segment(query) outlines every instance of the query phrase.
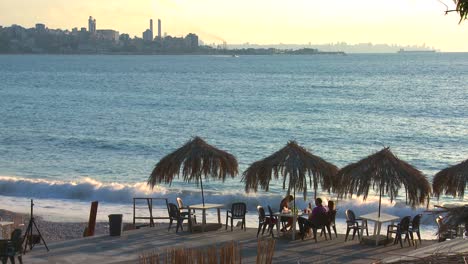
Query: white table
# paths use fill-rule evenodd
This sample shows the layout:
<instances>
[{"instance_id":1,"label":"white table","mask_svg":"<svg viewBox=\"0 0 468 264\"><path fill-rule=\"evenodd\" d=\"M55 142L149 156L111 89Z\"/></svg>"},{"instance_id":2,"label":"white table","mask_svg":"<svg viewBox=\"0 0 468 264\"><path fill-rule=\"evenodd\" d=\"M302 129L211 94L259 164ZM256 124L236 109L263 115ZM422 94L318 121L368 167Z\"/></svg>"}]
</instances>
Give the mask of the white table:
<instances>
[{"instance_id":1,"label":"white table","mask_svg":"<svg viewBox=\"0 0 468 264\"><path fill-rule=\"evenodd\" d=\"M278 220L276 224L277 226L277 235L279 238L280 234L280 225L281 217L284 217L293 218L292 231L292 240L295 240L296 230L296 225L298 217L300 217L303 215L299 215L290 213L288 213L277 212L273 214L276 216L277 216Z\"/></svg>"},{"instance_id":2,"label":"white table","mask_svg":"<svg viewBox=\"0 0 468 264\"><path fill-rule=\"evenodd\" d=\"M382 223L389 222L393 225L395 221L400 219L400 217L387 214L383 213L380 214L380 218L378 215L378 212L375 212L364 215L363 215L359 217L365 220L375 222L374 227L374 231L373 235L376 236L376 245L378 245L379 241L379 237L381 230Z\"/></svg>"},{"instance_id":3,"label":"white table","mask_svg":"<svg viewBox=\"0 0 468 264\"><path fill-rule=\"evenodd\" d=\"M205 230L206 220L206 210L211 209L217 209L218 223L221 224L221 220L220 209L224 207L224 204L213 204L205 203L205 205L201 204L192 205L186 206L188 207L190 213L190 209L201 210L202 210L202 232L206 231Z\"/></svg>"},{"instance_id":4,"label":"white table","mask_svg":"<svg viewBox=\"0 0 468 264\"><path fill-rule=\"evenodd\" d=\"M3 230L0 233L1 234L3 239L10 239L9 234L11 234L11 228L14 224L14 222L6 221L0 221L0 228Z\"/></svg>"}]
</instances>

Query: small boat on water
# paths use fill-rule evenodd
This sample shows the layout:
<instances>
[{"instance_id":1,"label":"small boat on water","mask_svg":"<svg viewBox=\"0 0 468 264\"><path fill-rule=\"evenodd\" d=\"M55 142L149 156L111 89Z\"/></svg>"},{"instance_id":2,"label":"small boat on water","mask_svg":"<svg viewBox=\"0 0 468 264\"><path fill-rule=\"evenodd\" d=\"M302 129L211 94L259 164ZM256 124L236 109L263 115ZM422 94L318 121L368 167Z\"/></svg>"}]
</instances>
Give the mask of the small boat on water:
<instances>
[{"instance_id":1,"label":"small boat on water","mask_svg":"<svg viewBox=\"0 0 468 264\"><path fill-rule=\"evenodd\" d=\"M232 57L238 58L239 56L235 54L233 54Z\"/></svg>"}]
</instances>

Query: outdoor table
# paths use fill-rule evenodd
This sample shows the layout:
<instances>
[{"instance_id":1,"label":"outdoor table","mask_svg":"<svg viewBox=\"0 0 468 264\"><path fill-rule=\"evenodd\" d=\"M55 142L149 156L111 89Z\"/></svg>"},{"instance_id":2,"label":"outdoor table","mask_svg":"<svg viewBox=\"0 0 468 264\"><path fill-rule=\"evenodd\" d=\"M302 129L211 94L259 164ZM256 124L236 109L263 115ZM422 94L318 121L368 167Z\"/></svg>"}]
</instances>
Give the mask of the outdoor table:
<instances>
[{"instance_id":1,"label":"outdoor table","mask_svg":"<svg viewBox=\"0 0 468 264\"><path fill-rule=\"evenodd\" d=\"M9 234L10 233L11 233L11 228L14 224L14 222L6 221L0 221L0 228L3 230L0 233L1 234L3 239L10 239ZM9 232L7 232L8 230Z\"/></svg>"},{"instance_id":2,"label":"outdoor table","mask_svg":"<svg viewBox=\"0 0 468 264\"><path fill-rule=\"evenodd\" d=\"M187 207L189 210L190 213L190 209L202 210L202 232L206 231L205 230L206 222L206 210L211 209L217 209L218 220L218 224L221 224L221 220L220 209L224 207L224 204L213 204L205 203L205 205L201 204L192 205L188 205Z\"/></svg>"},{"instance_id":3,"label":"outdoor table","mask_svg":"<svg viewBox=\"0 0 468 264\"><path fill-rule=\"evenodd\" d=\"M399 220L400 217L387 214L383 213L380 214L380 218L378 215L378 212L373 212L375 213L371 213L360 216L360 218L368 221L372 221L375 222L374 227L374 232L373 234L376 238L376 246L378 245L379 241L379 237L381 230L382 223L389 222L394 225L394 221ZM362 235L361 238L363 237Z\"/></svg>"},{"instance_id":4,"label":"outdoor table","mask_svg":"<svg viewBox=\"0 0 468 264\"><path fill-rule=\"evenodd\" d=\"M293 230L292 235L292 240L295 240L296 228L297 217L302 217L303 215L288 213L277 212L273 214L278 217L278 220L276 224L277 226L277 235L279 238L280 234L280 227L281 217L284 217L293 218L293 222L292 227Z\"/></svg>"}]
</instances>

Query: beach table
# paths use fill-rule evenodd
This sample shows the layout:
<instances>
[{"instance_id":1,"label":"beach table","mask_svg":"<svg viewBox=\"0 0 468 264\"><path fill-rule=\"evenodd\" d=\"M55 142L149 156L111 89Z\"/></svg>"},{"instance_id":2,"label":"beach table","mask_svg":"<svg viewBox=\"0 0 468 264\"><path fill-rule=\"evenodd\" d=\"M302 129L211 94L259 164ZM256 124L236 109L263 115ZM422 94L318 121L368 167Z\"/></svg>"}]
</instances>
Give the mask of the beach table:
<instances>
[{"instance_id":1,"label":"beach table","mask_svg":"<svg viewBox=\"0 0 468 264\"><path fill-rule=\"evenodd\" d=\"M189 211L189 213L191 209L200 210L202 210L202 232L205 232L206 222L206 210L213 209L217 209L218 223L218 224L222 226L221 221L220 209L224 207L224 204L213 204L205 203L205 205L201 204L192 205L188 205L187 207Z\"/></svg>"},{"instance_id":2,"label":"beach table","mask_svg":"<svg viewBox=\"0 0 468 264\"><path fill-rule=\"evenodd\" d=\"M394 224L395 221L400 219L400 217L387 214L383 213L380 214L380 218L378 215L378 212L372 212L374 213L364 214L366 215L361 215L360 218L369 221L373 221L374 223L374 230L373 234L376 240L376 246L379 245L379 241L380 237L381 227L383 223L390 222L390 224ZM361 236L361 241L363 237L364 236Z\"/></svg>"},{"instance_id":3,"label":"beach table","mask_svg":"<svg viewBox=\"0 0 468 264\"><path fill-rule=\"evenodd\" d=\"M14 224L14 222L8 221L0 221L0 226L1 230L0 235L1 235L3 239L10 239L9 233L10 234L11 232L11 228Z\"/></svg>"},{"instance_id":4,"label":"beach table","mask_svg":"<svg viewBox=\"0 0 468 264\"><path fill-rule=\"evenodd\" d=\"M296 225L298 217L303 217L303 215L294 214L292 213L287 213L277 212L273 214L278 217L278 220L276 224L277 226L277 235L279 238L280 234L280 222L281 217L293 218L292 231L293 231L292 234L291 239L294 240L295 240L296 230Z\"/></svg>"}]
</instances>

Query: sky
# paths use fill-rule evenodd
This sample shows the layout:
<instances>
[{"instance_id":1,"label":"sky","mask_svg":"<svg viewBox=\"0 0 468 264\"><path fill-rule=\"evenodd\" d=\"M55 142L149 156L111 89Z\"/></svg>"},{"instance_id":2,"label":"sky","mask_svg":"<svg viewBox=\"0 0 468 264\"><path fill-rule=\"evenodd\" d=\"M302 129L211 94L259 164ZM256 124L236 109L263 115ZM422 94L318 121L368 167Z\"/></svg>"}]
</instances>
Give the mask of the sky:
<instances>
[{"instance_id":1,"label":"sky","mask_svg":"<svg viewBox=\"0 0 468 264\"><path fill-rule=\"evenodd\" d=\"M162 31L172 36L184 36L189 33L195 33L206 43L220 43L224 41L233 44L251 43L262 44L321 44L343 42L350 44L367 43L379 44L424 45L445 51L468 51L468 20L459 24L459 15L454 12L445 15L446 5L453 9L453 0L264 0L131 0L17 0L13 1L3 0L0 3L0 25L9 26L16 24L26 27L33 27L37 23L44 23L49 28L71 29L75 27L87 27L88 16L93 16L97 22L97 29L112 29L135 36L142 37L142 32L149 28L149 19L153 18L156 29L158 18L162 20Z\"/></svg>"}]
</instances>

